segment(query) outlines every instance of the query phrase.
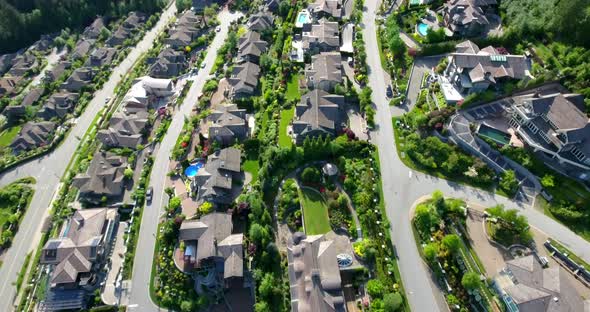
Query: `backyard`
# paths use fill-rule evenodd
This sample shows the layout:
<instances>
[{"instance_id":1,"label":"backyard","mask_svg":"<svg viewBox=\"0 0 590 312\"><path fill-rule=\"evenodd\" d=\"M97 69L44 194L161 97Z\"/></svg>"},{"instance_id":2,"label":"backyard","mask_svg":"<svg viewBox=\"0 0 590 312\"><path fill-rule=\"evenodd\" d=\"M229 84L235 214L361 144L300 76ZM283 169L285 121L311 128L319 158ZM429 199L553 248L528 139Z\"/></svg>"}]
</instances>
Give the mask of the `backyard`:
<instances>
[{"instance_id":1,"label":"backyard","mask_svg":"<svg viewBox=\"0 0 590 312\"><path fill-rule=\"evenodd\" d=\"M331 229L326 202L322 195L317 191L308 187L302 187L300 196L303 210L305 230L306 234L311 235L323 234L329 232Z\"/></svg>"},{"instance_id":2,"label":"backyard","mask_svg":"<svg viewBox=\"0 0 590 312\"><path fill-rule=\"evenodd\" d=\"M290 147L292 144L292 140L290 136L289 136L287 132L287 128L294 115L294 107L290 107L292 108L281 110L281 115L279 133L279 145L282 147Z\"/></svg>"},{"instance_id":3,"label":"backyard","mask_svg":"<svg viewBox=\"0 0 590 312\"><path fill-rule=\"evenodd\" d=\"M0 133L0 148L8 146L18 134L21 128L20 126L14 126L5 130Z\"/></svg>"},{"instance_id":4,"label":"backyard","mask_svg":"<svg viewBox=\"0 0 590 312\"><path fill-rule=\"evenodd\" d=\"M299 86L298 82L300 77L299 75L291 75L288 82L287 83L287 87L285 99L288 100L299 100L300 98Z\"/></svg>"}]
</instances>

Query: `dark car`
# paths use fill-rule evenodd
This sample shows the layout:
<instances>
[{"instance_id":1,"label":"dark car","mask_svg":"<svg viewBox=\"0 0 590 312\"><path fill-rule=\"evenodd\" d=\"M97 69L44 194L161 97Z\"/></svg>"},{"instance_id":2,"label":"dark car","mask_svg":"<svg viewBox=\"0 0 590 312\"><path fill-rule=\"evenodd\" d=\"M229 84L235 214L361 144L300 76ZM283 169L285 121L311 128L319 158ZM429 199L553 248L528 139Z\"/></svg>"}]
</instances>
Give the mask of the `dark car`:
<instances>
[{"instance_id":1,"label":"dark car","mask_svg":"<svg viewBox=\"0 0 590 312\"><path fill-rule=\"evenodd\" d=\"M153 195L153 187L149 187L146 192L146 199L147 203L151 203Z\"/></svg>"},{"instance_id":2,"label":"dark car","mask_svg":"<svg viewBox=\"0 0 590 312\"><path fill-rule=\"evenodd\" d=\"M393 95L393 93L391 85L388 85L386 89L386 96L388 97L392 97Z\"/></svg>"}]
</instances>

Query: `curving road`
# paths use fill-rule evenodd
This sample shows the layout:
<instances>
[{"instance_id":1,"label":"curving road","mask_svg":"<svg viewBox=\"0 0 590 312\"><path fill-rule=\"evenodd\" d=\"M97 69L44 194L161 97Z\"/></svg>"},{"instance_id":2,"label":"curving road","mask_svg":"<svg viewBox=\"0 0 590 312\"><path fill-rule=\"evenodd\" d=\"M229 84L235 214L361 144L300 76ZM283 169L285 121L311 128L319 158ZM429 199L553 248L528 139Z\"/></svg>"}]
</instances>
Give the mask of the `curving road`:
<instances>
[{"instance_id":1,"label":"curving road","mask_svg":"<svg viewBox=\"0 0 590 312\"><path fill-rule=\"evenodd\" d=\"M184 101L174 116L171 124L157 151L150 179L150 183L153 188L153 201L144 207L133 269L130 300L127 306L129 311L162 311L152 301L149 294L150 278L158 224L163 208L166 204L166 197L164 193L165 183L169 169L169 157L182 130L185 118L190 116L193 107L197 102L198 95L202 92L203 87L207 79L217 56L217 51L222 45L227 37L230 23L240 17L241 13L231 13L225 9L219 13L218 19L221 23L221 28L208 48L207 54L204 61L206 65L195 78Z\"/></svg>"},{"instance_id":2,"label":"curving road","mask_svg":"<svg viewBox=\"0 0 590 312\"><path fill-rule=\"evenodd\" d=\"M385 203L388 217L392 225L392 237L398 253L402 280L406 289L406 294L412 311L447 311L448 309L441 292L432 282L428 268L424 265L417 250L410 224L410 210L415 200L436 190L440 190L447 196L466 199L466 201L487 206L502 204L509 208L516 208L529 219L529 223L551 237L556 238L585 260L590 262L590 243L536 209L521 204L495 194L409 170L403 163L396 152L390 108L385 92L386 88L384 76L386 74L382 68L378 54L370 51L378 51L375 22L379 1L366 1L363 17L363 36L368 51L369 81L373 90L372 99L376 107L377 130L371 132L371 139L379 148L379 152Z\"/></svg>"},{"instance_id":3,"label":"curving road","mask_svg":"<svg viewBox=\"0 0 590 312\"><path fill-rule=\"evenodd\" d=\"M130 52L127 56L113 71L109 79L99 91L95 92L94 97L60 146L50 153L14 168L0 175L0 185L5 185L17 179L30 176L36 178L35 192L30 205L22 221L11 248L7 250L3 258L3 264L0 268L0 297L7 300L0 300L0 311L11 311L12 298L16 295L16 290L13 284L22 265L26 254L36 248L41 238L40 231L44 218L48 212L50 203L70 160L74 155L79 144L79 140L84 136L96 115L105 105L107 98L113 96L115 87L119 84L123 77L132 67L139 57L149 49L159 33L164 29L170 19L176 12L176 8L173 4L162 13L158 22Z\"/></svg>"}]
</instances>

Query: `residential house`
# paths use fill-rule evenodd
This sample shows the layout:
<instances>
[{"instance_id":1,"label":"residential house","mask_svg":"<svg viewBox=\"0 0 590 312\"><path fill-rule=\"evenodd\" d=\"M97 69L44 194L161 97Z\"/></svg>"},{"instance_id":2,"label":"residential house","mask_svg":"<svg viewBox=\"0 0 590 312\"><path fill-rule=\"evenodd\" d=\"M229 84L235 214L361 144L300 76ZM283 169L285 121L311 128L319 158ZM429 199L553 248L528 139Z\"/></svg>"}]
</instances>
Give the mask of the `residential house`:
<instances>
[{"instance_id":1,"label":"residential house","mask_svg":"<svg viewBox=\"0 0 590 312\"><path fill-rule=\"evenodd\" d=\"M302 31L302 41L304 52L312 54L316 54L322 52L329 52L336 51L340 48L339 26L338 22L331 22L323 18L316 24L304 24Z\"/></svg>"},{"instance_id":2,"label":"residential house","mask_svg":"<svg viewBox=\"0 0 590 312\"><path fill-rule=\"evenodd\" d=\"M131 38L132 34L131 30L128 29L124 27L120 26L105 42L107 46L113 47L120 46L124 44L125 40Z\"/></svg>"},{"instance_id":3,"label":"residential house","mask_svg":"<svg viewBox=\"0 0 590 312\"><path fill-rule=\"evenodd\" d=\"M217 141L223 146L228 146L238 141L244 140L248 135L248 125L246 119L246 109L239 109L236 104L222 104L215 106L208 117L209 124L208 138Z\"/></svg>"},{"instance_id":4,"label":"residential house","mask_svg":"<svg viewBox=\"0 0 590 312\"><path fill-rule=\"evenodd\" d=\"M538 154L545 156L552 162L554 167L560 167L571 176L590 181L590 124L584 109L584 101L582 96L578 94L564 94L560 93L544 94L534 93L513 97L512 116L509 124L514 128L521 139Z\"/></svg>"},{"instance_id":5,"label":"residential house","mask_svg":"<svg viewBox=\"0 0 590 312\"><path fill-rule=\"evenodd\" d=\"M48 282L46 297L40 303L39 311L79 310L85 308L86 293L94 289L98 280L96 276L102 268L111 249L114 238L119 217L116 209L97 208L77 210L63 227L60 235L56 238L50 238L43 247L39 263L52 266Z\"/></svg>"},{"instance_id":6,"label":"residential house","mask_svg":"<svg viewBox=\"0 0 590 312\"><path fill-rule=\"evenodd\" d=\"M266 9L267 10L274 13L277 13L280 7L280 1L278 0L266 0L264 5Z\"/></svg>"},{"instance_id":7,"label":"residential house","mask_svg":"<svg viewBox=\"0 0 590 312\"><path fill-rule=\"evenodd\" d=\"M136 11L133 11L129 13L127 18L123 21L122 26L128 29L136 29L143 25L146 21L148 16L144 13Z\"/></svg>"},{"instance_id":8,"label":"residential house","mask_svg":"<svg viewBox=\"0 0 590 312\"><path fill-rule=\"evenodd\" d=\"M149 76L157 78L171 78L179 76L183 72L187 69L188 65L184 52L176 51L170 48L167 48L160 52L160 53L156 58L148 60L151 65L149 69Z\"/></svg>"},{"instance_id":9,"label":"residential house","mask_svg":"<svg viewBox=\"0 0 590 312\"><path fill-rule=\"evenodd\" d=\"M72 182L75 187L79 189L79 195L82 200L92 202L102 202L103 197L109 200L123 195L126 183L124 175L124 171L129 165L126 157L116 155L109 152L101 151L97 151L93 156L86 173L81 173L75 176Z\"/></svg>"},{"instance_id":10,"label":"residential house","mask_svg":"<svg viewBox=\"0 0 590 312\"><path fill-rule=\"evenodd\" d=\"M53 43L53 39L51 35L41 35L41 38L32 44L27 50L28 51L34 51L39 52L44 54L48 54L49 53L49 49L51 48Z\"/></svg>"},{"instance_id":11,"label":"residential house","mask_svg":"<svg viewBox=\"0 0 590 312\"><path fill-rule=\"evenodd\" d=\"M260 39L260 33L253 31L249 31L245 34L239 38L238 45L238 54L237 58L239 63L251 62L254 63L259 64L259 60L261 55L267 51L268 42Z\"/></svg>"},{"instance_id":12,"label":"residential house","mask_svg":"<svg viewBox=\"0 0 590 312\"><path fill-rule=\"evenodd\" d=\"M109 122L109 128L99 130L96 137L103 145L110 147L119 147L135 149L142 141L144 132L148 124L148 111L142 111L132 114L128 114L121 112L114 113Z\"/></svg>"},{"instance_id":13,"label":"residential house","mask_svg":"<svg viewBox=\"0 0 590 312\"><path fill-rule=\"evenodd\" d=\"M93 22L93 23L85 28L83 33L82 34L83 37L90 39L98 39L103 28L105 28L105 23L103 18L101 17L97 17Z\"/></svg>"},{"instance_id":14,"label":"residential house","mask_svg":"<svg viewBox=\"0 0 590 312\"><path fill-rule=\"evenodd\" d=\"M228 97L232 99L236 99L243 98L254 95L258 85L258 80L260 73L260 67L256 64L251 62L247 62L242 64L234 66L231 76L228 80L229 86L229 92Z\"/></svg>"},{"instance_id":15,"label":"residential house","mask_svg":"<svg viewBox=\"0 0 590 312\"><path fill-rule=\"evenodd\" d=\"M52 94L49 98L44 104L42 108L38 111L37 116L46 120L49 120L56 117L59 118L64 118L68 113L72 112L79 98L79 94L62 91L62 92Z\"/></svg>"},{"instance_id":16,"label":"residential house","mask_svg":"<svg viewBox=\"0 0 590 312\"><path fill-rule=\"evenodd\" d=\"M5 108L4 113L9 119L14 120L19 118L25 116L26 112L26 108L36 103L40 99L44 92L44 88L40 87L36 87L29 90L27 94L25 95L20 103L16 105L10 105Z\"/></svg>"},{"instance_id":17,"label":"residential house","mask_svg":"<svg viewBox=\"0 0 590 312\"><path fill-rule=\"evenodd\" d=\"M509 311L534 312L573 311L590 311L590 300L585 299L579 294L567 275L570 274L557 265L544 269L534 255L524 256L506 262L506 266L494 280L494 286L500 294L503 300L508 306Z\"/></svg>"},{"instance_id":18,"label":"residential house","mask_svg":"<svg viewBox=\"0 0 590 312\"><path fill-rule=\"evenodd\" d=\"M123 99L124 106L123 111L128 114L130 114L142 111L148 111L150 107L155 107L159 99L168 97L174 93L174 85L170 79L158 79L145 76L135 80L132 86Z\"/></svg>"},{"instance_id":19,"label":"residential house","mask_svg":"<svg viewBox=\"0 0 590 312\"><path fill-rule=\"evenodd\" d=\"M0 75L3 75L12 67L14 59L19 55L16 53L12 53L8 54L4 54L0 56Z\"/></svg>"},{"instance_id":20,"label":"residential house","mask_svg":"<svg viewBox=\"0 0 590 312\"><path fill-rule=\"evenodd\" d=\"M295 232L288 241L287 253L291 298L291 312L346 312L347 308L343 293L342 276L348 268L358 267L353 260L348 263L341 262L339 258L344 257L352 259L351 246L348 237L335 234L331 231L325 234L307 236L300 232Z\"/></svg>"},{"instance_id":21,"label":"residential house","mask_svg":"<svg viewBox=\"0 0 590 312\"><path fill-rule=\"evenodd\" d=\"M25 53L17 56L13 61L13 65L8 72L8 75L15 77L24 77L29 71L38 66L39 62L34 54L30 53Z\"/></svg>"},{"instance_id":22,"label":"residential house","mask_svg":"<svg viewBox=\"0 0 590 312\"><path fill-rule=\"evenodd\" d=\"M480 50L476 44L470 41L465 41L456 45L456 51L448 57L449 63L444 72L444 76L461 94L467 94L485 91L491 86L495 87L505 82L532 78L530 73L531 65L530 61L525 55L519 55L503 54L495 48L490 46Z\"/></svg>"},{"instance_id":23,"label":"residential house","mask_svg":"<svg viewBox=\"0 0 590 312\"><path fill-rule=\"evenodd\" d=\"M205 7L208 7L216 3L217 4L221 6L226 2L219 0L192 0L192 9L196 12L201 13L203 12Z\"/></svg>"},{"instance_id":24,"label":"residential house","mask_svg":"<svg viewBox=\"0 0 590 312\"><path fill-rule=\"evenodd\" d=\"M339 19L342 17L342 0L317 0L309 6L308 9L318 20L323 17Z\"/></svg>"},{"instance_id":25,"label":"residential house","mask_svg":"<svg viewBox=\"0 0 590 312\"><path fill-rule=\"evenodd\" d=\"M45 146L49 144L52 138L53 133L56 128L56 124L52 122L45 121L41 122L28 122L23 125L19 133L11 143L10 146L14 154L18 154L27 151L32 150L38 147Z\"/></svg>"},{"instance_id":26,"label":"residential house","mask_svg":"<svg viewBox=\"0 0 590 312\"><path fill-rule=\"evenodd\" d=\"M249 30L260 32L273 28L274 18L270 12L259 12L251 16L247 24Z\"/></svg>"},{"instance_id":27,"label":"residential house","mask_svg":"<svg viewBox=\"0 0 590 312\"><path fill-rule=\"evenodd\" d=\"M108 66L112 66L112 63L117 53L117 49L110 47L100 47L93 51L86 63L86 66L95 67L99 67L107 65Z\"/></svg>"},{"instance_id":28,"label":"residential house","mask_svg":"<svg viewBox=\"0 0 590 312\"><path fill-rule=\"evenodd\" d=\"M443 20L443 24L454 36L465 37L471 37L480 35L490 28L490 21L486 15L491 11L491 8L497 4L496 0L448 0L444 5L442 10Z\"/></svg>"},{"instance_id":29,"label":"residential house","mask_svg":"<svg viewBox=\"0 0 590 312\"><path fill-rule=\"evenodd\" d=\"M87 39L83 38L79 40L78 41L72 52L71 56L74 60L79 59L86 57L92 48L96 40L92 39Z\"/></svg>"},{"instance_id":30,"label":"residential house","mask_svg":"<svg viewBox=\"0 0 590 312\"><path fill-rule=\"evenodd\" d=\"M189 272L193 270L211 265L215 268L218 275L222 276L226 287L233 285L243 285L242 278L243 280L243 234L232 234L232 218L230 214L217 212L213 212L205 215L197 220L184 220L181 225L179 232L179 239L185 246L183 255L184 263L184 270ZM205 286L215 286L209 284Z\"/></svg>"},{"instance_id":31,"label":"residential house","mask_svg":"<svg viewBox=\"0 0 590 312\"><path fill-rule=\"evenodd\" d=\"M9 77L1 77L0 80L0 96L11 95L15 92L15 90L19 84L23 79L24 78L22 76L16 77L7 76Z\"/></svg>"},{"instance_id":32,"label":"residential house","mask_svg":"<svg viewBox=\"0 0 590 312\"><path fill-rule=\"evenodd\" d=\"M79 91L84 87L85 87L92 83L92 79L93 79L96 73L92 68L88 67L82 67L73 71L71 75L61 86L61 88L71 92L75 92Z\"/></svg>"},{"instance_id":33,"label":"residential house","mask_svg":"<svg viewBox=\"0 0 590 312\"><path fill-rule=\"evenodd\" d=\"M197 189L197 200L200 202L209 202L214 204L223 205L231 204L234 199L234 195L232 191L232 186L235 181L241 174L241 150L231 147L222 149L209 156L204 167L200 169L194 179L194 183Z\"/></svg>"},{"instance_id":34,"label":"residential house","mask_svg":"<svg viewBox=\"0 0 590 312\"><path fill-rule=\"evenodd\" d=\"M317 88L328 92L332 92L335 86L343 82L342 71L341 54L338 52L323 52L319 54L312 56L311 64L307 64L305 70L305 77L307 82L308 88L312 89Z\"/></svg>"},{"instance_id":35,"label":"residential house","mask_svg":"<svg viewBox=\"0 0 590 312\"><path fill-rule=\"evenodd\" d=\"M43 81L47 83L51 83L56 81L59 80L64 72L71 67L71 62L67 61L60 61L50 70L46 71L44 77L43 76Z\"/></svg>"},{"instance_id":36,"label":"residential house","mask_svg":"<svg viewBox=\"0 0 590 312\"><path fill-rule=\"evenodd\" d=\"M302 96L300 104L296 104L295 117L292 123L293 134L297 143L300 144L308 137L312 138L326 136L335 136L338 130L342 130L342 124L345 122L343 108L345 101L343 96L331 94L321 89L315 89Z\"/></svg>"},{"instance_id":37,"label":"residential house","mask_svg":"<svg viewBox=\"0 0 590 312\"><path fill-rule=\"evenodd\" d=\"M175 27L169 31L169 36L163 41L171 47L175 49L183 49L187 46L191 46L190 45L193 41L199 37L205 27L205 21L201 15L196 15L193 11L189 10L184 12L178 20Z\"/></svg>"}]
</instances>

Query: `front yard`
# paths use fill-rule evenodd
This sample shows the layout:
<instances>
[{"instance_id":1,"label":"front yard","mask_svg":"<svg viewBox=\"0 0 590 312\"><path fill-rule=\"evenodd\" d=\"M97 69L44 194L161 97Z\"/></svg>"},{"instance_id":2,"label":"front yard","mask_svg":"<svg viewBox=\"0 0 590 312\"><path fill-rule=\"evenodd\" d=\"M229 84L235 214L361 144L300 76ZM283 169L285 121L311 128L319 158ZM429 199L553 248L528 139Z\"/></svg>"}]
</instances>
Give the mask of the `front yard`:
<instances>
[{"instance_id":1,"label":"front yard","mask_svg":"<svg viewBox=\"0 0 590 312\"><path fill-rule=\"evenodd\" d=\"M0 133L0 147L5 147L9 145L18 134L21 128L21 126L14 126L5 130Z\"/></svg>"},{"instance_id":2,"label":"front yard","mask_svg":"<svg viewBox=\"0 0 590 312\"><path fill-rule=\"evenodd\" d=\"M320 192L308 187L302 187L300 190L301 203L303 207L304 222L306 235L324 234L330 231L331 229L326 202Z\"/></svg>"}]
</instances>

